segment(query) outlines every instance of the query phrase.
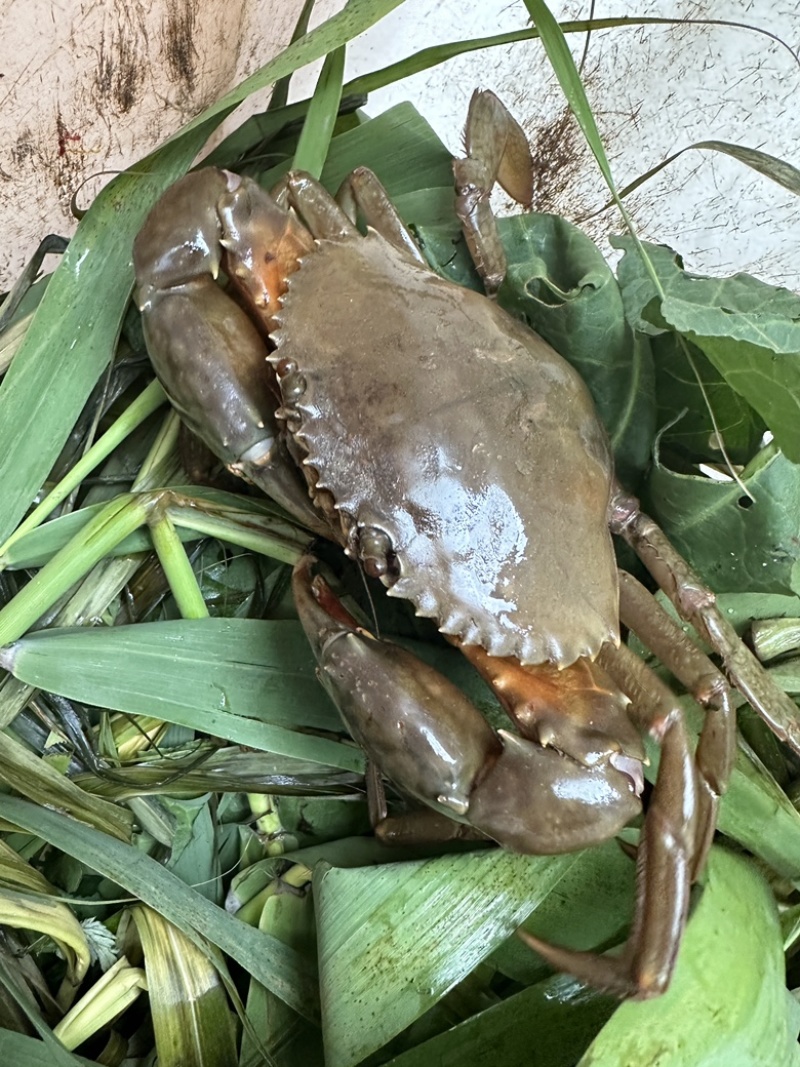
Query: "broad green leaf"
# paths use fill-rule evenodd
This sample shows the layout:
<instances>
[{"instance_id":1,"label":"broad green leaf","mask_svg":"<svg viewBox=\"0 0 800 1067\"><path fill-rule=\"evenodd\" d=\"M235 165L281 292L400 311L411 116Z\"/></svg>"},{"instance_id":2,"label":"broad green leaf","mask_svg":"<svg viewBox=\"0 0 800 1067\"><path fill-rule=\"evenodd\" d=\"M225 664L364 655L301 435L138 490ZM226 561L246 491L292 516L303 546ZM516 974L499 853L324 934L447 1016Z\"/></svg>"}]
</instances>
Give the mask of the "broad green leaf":
<instances>
[{"instance_id":1,"label":"broad green leaf","mask_svg":"<svg viewBox=\"0 0 800 1067\"><path fill-rule=\"evenodd\" d=\"M550 978L505 999L451 1029L390 1060L392 1067L461 1067L474 1064L495 1064L513 1067L529 1064L533 1067L572 1067L593 1038L618 1006L616 1000L590 989L565 975Z\"/></svg>"},{"instance_id":2,"label":"broad green leaf","mask_svg":"<svg viewBox=\"0 0 800 1067\"><path fill-rule=\"evenodd\" d=\"M618 237L611 243L625 251L618 272L628 317L634 327L655 334L668 330L676 331L701 350L732 389L741 395L760 415L790 459L800 461L800 296L741 273L726 279L702 277L685 271L680 256L665 246L646 244L646 250L663 292L663 298L626 237Z\"/></svg>"},{"instance_id":3,"label":"broad green leaf","mask_svg":"<svg viewBox=\"0 0 800 1067\"><path fill-rule=\"evenodd\" d=\"M754 621L774 619L790 619L800 617L800 597L795 595L787 596L779 594L744 592L740 593L720 594L718 600L720 608L725 614L728 620L741 635ZM757 649L759 658L766 661L778 651L769 652ZM780 651L790 651L789 647Z\"/></svg>"},{"instance_id":4,"label":"broad green leaf","mask_svg":"<svg viewBox=\"0 0 800 1067\"><path fill-rule=\"evenodd\" d=\"M616 838L577 854L576 861L549 894L522 924L525 929L536 937L577 950L595 951L619 940L624 935L632 917L635 897L635 864L622 850ZM513 935L492 954L489 961L507 976L524 985L531 985L550 974L550 967L519 938Z\"/></svg>"},{"instance_id":5,"label":"broad green leaf","mask_svg":"<svg viewBox=\"0 0 800 1067\"><path fill-rule=\"evenodd\" d=\"M672 542L715 592L740 592L800 593L800 469L773 446L768 446L742 472L741 479L753 498L743 495L740 486L731 481L723 482L704 477L677 473L656 461L651 470L642 497L648 511L659 524Z\"/></svg>"},{"instance_id":6,"label":"broad green leaf","mask_svg":"<svg viewBox=\"0 0 800 1067\"><path fill-rule=\"evenodd\" d=\"M797 1035L800 1025L800 1008L786 989L782 940L775 904L768 886L749 861L718 848L711 851L703 894L689 922L671 986L665 995L646 1002L622 1004L579 1063L581 1067L640 1067L645 1064L675 1067L794 1067L800 1063Z\"/></svg>"},{"instance_id":7,"label":"broad green leaf","mask_svg":"<svg viewBox=\"0 0 800 1067\"><path fill-rule=\"evenodd\" d=\"M334 138L321 178L327 186L336 187L357 165L373 168L393 199L419 190L439 187L447 189L453 203L452 157L427 121L410 102L397 105L368 122Z\"/></svg>"},{"instance_id":8,"label":"broad green leaf","mask_svg":"<svg viewBox=\"0 0 800 1067\"><path fill-rule=\"evenodd\" d=\"M626 320L618 284L598 248L580 229L560 217L547 214L529 214L501 220L500 229L509 264L507 279L499 294L500 303L523 318L580 372L588 386L610 436L618 471L623 479L634 483L649 461L655 422L652 361L647 337L633 331Z\"/></svg>"},{"instance_id":9,"label":"broad green leaf","mask_svg":"<svg viewBox=\"0 0 800 1067\"><path fill-rule=\"evenodd\" d=\"M497 850L357 870L317 866L314 883L317 917L323 1032L328 1067L351 1067L418 1018L469 973L521 923L576 861L576 856L524 857Z\"/></svg>"},{"instance_id":10,"label":"broad green leaf","mask_svg":"<svg viewBox=\"0 0 800 1067\"><path fill-rule=\"evenodd\" d=\"M0 652L1 663L18 679L83 702L133 714L147 714L248 746L345 769L359 770L363 763L359 750L325 738L298 732L301 728L341 731L339 716L315 677L313 661L299 622L208 618L120 627L71 628L33 632Z\"/></svg>"},{"instance_id":11,"label":"broad green leaf","mask_svg":"<svg viewBox=\"0 0 800 1067\"><path fill-rule=\"evenodd\" d=\"M682 343L675 334L667 333L650 339L655 369L655 387L657 406L656 425L664 428L658 439L661 452L675 450L688 462L721 463L722 455L717 442L717 433L721 436L731 463L743 464L751 459L759 446L765 429L764 422L746 400L732 388L699 348L687 341Z\"/></svg>"},{"instance_id":12,"label":"broad green leaf","mask_svg":"<svg viewBox=\"0 0 800 1067\"><path fill-rule=\"evenodd\" d=\"M223 898L222 875L219 856L221 840L225 833L225 827L220 824L214 796L177 799L167 795L160 798L159 802L162 809L171 819L170 854L166 866L184 882L192 886L207 899L219 904Z\"/></svg>"}]
</instances>

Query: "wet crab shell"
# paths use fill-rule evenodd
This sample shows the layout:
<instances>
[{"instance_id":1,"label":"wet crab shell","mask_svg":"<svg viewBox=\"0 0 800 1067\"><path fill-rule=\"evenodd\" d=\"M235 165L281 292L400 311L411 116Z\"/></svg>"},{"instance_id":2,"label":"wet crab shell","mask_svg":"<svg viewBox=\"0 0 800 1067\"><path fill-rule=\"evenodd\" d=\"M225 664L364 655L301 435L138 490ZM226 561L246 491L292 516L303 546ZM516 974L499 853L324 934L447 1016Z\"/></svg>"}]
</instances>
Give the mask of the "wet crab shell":
<instances>
[{"instance_id":1,"label":"wet crab shell","mask_svg":"<svg viewBox=\"0 0 800 1067\"><path fill-rule=\"evenodd\" d=\"M389 537L399 573L384 579L391 595L410 599L418 614L435 618L442 632L482 646L494 656L517 656L522 662L567 665L583 655L593 657L605 641L618 642L618 601L615 559L606 521L612 465L607 440L586 387L575 371L545 342L483 296L446 281L410 261L374 232L362 240L320 241L289 280L271 359L281 372L284 417L310 473L312 492L329 491L341 518L344 540L354 543L354 531L381 530Z\"/></svg>"}]
</instances>

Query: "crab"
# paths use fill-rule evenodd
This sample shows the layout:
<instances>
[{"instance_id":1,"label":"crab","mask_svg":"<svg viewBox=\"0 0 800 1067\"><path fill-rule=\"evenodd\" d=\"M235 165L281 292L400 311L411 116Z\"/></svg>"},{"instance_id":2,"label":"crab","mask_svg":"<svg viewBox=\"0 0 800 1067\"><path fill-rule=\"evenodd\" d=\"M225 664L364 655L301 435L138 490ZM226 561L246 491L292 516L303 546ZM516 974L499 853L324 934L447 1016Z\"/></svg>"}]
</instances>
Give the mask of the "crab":
<instances>
[{"instance_id":1,"label":"crab","mask_svg":"<svg viewBox=\"0 0 800 1067\"><path fill-rule=\"evenodd\" d=\"M410 600L418 615L428 616L488 681L516 729L495 731L455 686L404 648L370 634L347 612L307 554L294 568L296 606L318 662L318 673L351 733L383 776L430 809L518 853L547 854L575 850L613 837L641 812L645 733L661 744L660 767L639 838L634 922L623 954L612 958L578 953L526 938L553 966L620 996L649 997L668 986L687 916L691 886L702 872L736 747L731 682L780 730L793 711L721 615L712 595L615 478L608 441L583 380L558 353L493 300L506 266L487 199L496 180L521 203L530 199L530 154L522 129L492 93L476 93L469 107L466 159L456 160L457 214L488 295L456 286L433 272L374 174L362 168L350 175L335 198L307 173L290 172L270 196L252 180L213 168L192 172L165 192L136 238L134 260L146 341L158 376L183 419L232 470L256 484L315 534L337 543L393 596ZM722 658L723 674L641 585L616 567L612 532L630 544L681 614ZM620 639L620 621L635 632L708 711L694 754L677 697ZM368 223L365 237L355 225L358 213Z\"/></svg>"}]
</instances>

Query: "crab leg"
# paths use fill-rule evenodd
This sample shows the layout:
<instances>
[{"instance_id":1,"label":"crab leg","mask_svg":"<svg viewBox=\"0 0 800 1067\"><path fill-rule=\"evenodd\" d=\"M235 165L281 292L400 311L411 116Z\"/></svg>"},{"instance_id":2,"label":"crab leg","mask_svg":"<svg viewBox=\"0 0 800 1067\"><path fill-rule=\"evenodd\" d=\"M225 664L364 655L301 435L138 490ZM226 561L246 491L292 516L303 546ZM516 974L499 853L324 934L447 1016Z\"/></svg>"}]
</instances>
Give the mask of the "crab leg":
<instances>
[{"instance_id":1,"label":"crab leg","mask_svg":"<svg viewBox=\"0 0 800 1067\"><path fill-rule=\"evenodd\" d=\"M617 649L607 644L598 658L631 700L643 727L660 743L662 753L658 776L650 801L637 853L637 898L632 930L625 949L619 957L598 956L589 952L576 952L547 944L521 930L519 935L554 967L596 987L621 996L645 998L661 994L669 984L688 913L692 873L697 846L708 837L708 827L697 825L696 772L682 711L669 689L624 645Z\"/></svg>"},{"instance_id":2,"label":"crab leg","mask_svg":"<svg viewBox=\"0 0 800 1067\"><path fill-rule=\"evenodd\" d=\"M617 650L609 645L601 651L600 658L630 698L641 725L660 743L661 755L658 775L647 810L637 855L637 892L635 913L628 952L634 994L644 998L665 991L672 974L688 912L691 877L699 840L704 843L714 826L698 826L697 785L696 768L682 710L671 690L624 644Z\"/></svg>"},{"instance_id":3,"label":"crab leg","mask_svg":"<svg viewBox=\"0 0 800 1067\"><path fill-rule=\"evenodd\" d=\"M635 994L645 998L665 991L672 973L688 911L691 878L697 852L713 831L713 823L707 824L713 813L706 807L701 814L706 824L699 825L697 773L682 708L669 688L625 644L616 649L609 645L601 649L600 659L630 698L641 726L661 745L661 757L658 775L648 807L637 856L638 885L635 916L627 954Z\"/></svg>"},{"instance_id":4,"label":"crab leg","mask_svg":"<svg viewBox=\"0 0 800 1067\"><path fill-rule=\"evenodd\" d=\"M366 167L358 167L345 178L335 197L314 177L304 171L291 171L272 189L272 196L282 206L294 208L317 239L342 240L360 236L356 224L359 212L368 226L374 229L387 241L413 261L425 267L426 262L411 233L405 225L377 176Z\"/></svg>"},{"instance_id":5,"label":"crab leg","mask_svg":"<svg viewBox=\"0 0 800 1067\"><path fill-rule=\"evenodd\" d=\"M616 485L613 492L609 513L610 528L631 546L674 605L680 616L694 627L701 636L721 657L727 675L780 740L784 741L800 755L800 720L797 706L773 681L718 609L715 597L671 544L656 523L641 511L638 501Z\"/></svg>"},{"instance_id":6,"label":"crab leg","mask_svg":"<svg viewBox=\"0 0 800 1067\"><path fill-rule=\"evenodd\" d=\"M453 162L456 191L456 211L475 266L482 278L488 295L494 295L504 280L507 267L506 258L489 200L493 185L497 182L516 201L526 207L530 207L533 191L533 163L529 145L523 130L498 98L490 91L476 91L471 98L464 138L467 157Z\"/></svg>"},{"instance_id":7,"label":"crab leg","mask_svg":"<svg viewBox=\"0 0 800 1067\"><path fill-rule=\"evenodd\" d=\"M319 240L340 240L359 237L359 232L354 221L327 190L311 175L304 171L289 171L271 190L271 198L284 209L292 208L299 214L310 232Z\"/></svg>"},{"instance_id":8,"label":"crab leg","mask_svg":"<svg viewBox=\"0 0 800 1067\"><path fill-rule=\"evenodd\" d=\"M720 799L726 790L736 753L736 719L730 686L726 678L684 632L676 621L664 611L647 590L634 578L625 572L620 572L620 613L623 621L676 677L707 712L695 752L695 759L698 775L698 826L705 829L705 839L697 841L692 878L694 882L702 870L714 833Z\"/></svg>"},{"instance_id":9,"label":"crab leg","mask_svg":"<svg viewBox=\"0 0 800 1067\"><path fill-rule=\"evenodd\" d=\"M400 251L422 266L427 266L426 261L411 233L404 223L382 184L374 173L366 167L358 167L343 182L336 195L336 201L354 223L358 213L361 213L366 223Z\"/></svg>"},{"instance_id":10,"label":"crab leg","mask_svg":"<svg viewBox=\"0 0 800 1067\"><path fill-rule=\"evenodd\" d=\"M369 815L374 834L377 840L384 844L395 848L404 847L418 847L422 845L441 846L454 841L480 843L490 845L494 843L488 836L473 826L460 822L428 807L405 811L398 815L389 814L383 777L376 763L370 759L367 766L365 780Z\"/></svg>"}]
</instances>

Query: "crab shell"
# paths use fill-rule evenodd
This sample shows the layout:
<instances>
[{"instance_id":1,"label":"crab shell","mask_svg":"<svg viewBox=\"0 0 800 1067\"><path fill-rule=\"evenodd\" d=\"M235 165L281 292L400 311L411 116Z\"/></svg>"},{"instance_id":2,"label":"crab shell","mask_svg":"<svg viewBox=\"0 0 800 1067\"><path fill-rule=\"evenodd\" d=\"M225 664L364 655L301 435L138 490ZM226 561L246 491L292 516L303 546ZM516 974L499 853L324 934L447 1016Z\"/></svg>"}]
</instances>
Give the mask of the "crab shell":
<instances>
[{"instance_id":1,"label":"crab shell","mask_svg":"<svg viewBox=\"0 0 800 1067\"><path fill-rule=\"evenodd\" d=\"M483 296L449 282L412 262L372 230L366 238L318 242L289 279L273 340L283 403L281 411L318 503L333 499L345 544L358 555L360 539L384 541L391 564L382 578L390 595L411 600L418 614L434 618L442 632L486 649L493 656L566 666L583 656L594 657L605 642L619 643L617 574L607 518L612 466L608 443L585 385L573 368L538 336Z\"/></svg>"}]
</instances>

